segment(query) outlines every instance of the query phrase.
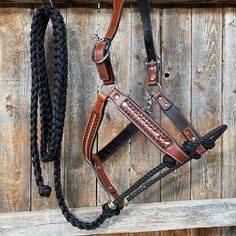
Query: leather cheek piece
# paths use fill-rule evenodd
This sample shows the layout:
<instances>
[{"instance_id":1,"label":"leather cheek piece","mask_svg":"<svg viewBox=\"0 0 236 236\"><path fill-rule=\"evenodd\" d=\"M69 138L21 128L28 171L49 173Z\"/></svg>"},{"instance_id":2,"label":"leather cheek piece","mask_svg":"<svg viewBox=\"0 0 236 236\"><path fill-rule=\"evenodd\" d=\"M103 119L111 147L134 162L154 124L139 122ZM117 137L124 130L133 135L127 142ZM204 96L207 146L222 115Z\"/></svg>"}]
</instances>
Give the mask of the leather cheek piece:
<instances>
[{"instance_id":1,"label":"leather cheek piece","mask_svg":"<svg viewBox=\"0 0 236 236\"><path fill-rule=\"evenodd\" d=\"M132 123L136 125L141 132L157 147L164 153L169 155L173 158L180 163L184 162L187 158L187 155L170 135L164 130L137 105L133 100L119 92L118 90L114 89L109 96L113 101L124 116L129 119Z\"/></svg>"},{"instance_id":2,"label":"leather cheek piece","mask_svg":"<svg viewBox=\"0 0 236 236\"><path fill-rule=\"evenodd\" d=\"M93 165L95 171L97 176L105 190L115 198L119 196L117 191L110 181L102 165L102 163L98 155L96 154L92 154L92 151L96 135L97 135L98 131L103 115L104 110L107 100L108 96L105 93L101 92L98 95L97 100L94 106L93 106L91 114L85 130L85 132L83 140L83 148L84 156L87 162L91 165ZM123 204L122 201L121 204Z\"/></svg>"},{"instance_id":3,"label":"leather cheek piece","mask_svg":"<svg viewBox=\"0 0 236 236\"><path fill-rule=\"evenodd\" d=\"M118 193L116 189L112 184L107 175L104 169L101 161L99 157L95 154L93 154L92 157L94 162L94 166L97 171L97 175L101 183L107 192L113 196L115 198L119 197Z\"/></svg>"},{"instance_id":4,"label":"leather cheek piece","mask_svg":"<svg viewBox=\"0 0 236 236\"><path fill-rule=\"evenodd\" d=\"M188 140L195 141L200 138L200 136L196 130L195 132L195 130L189 122L182 114L176 106L172 103L159 91L154 96L155 99L159 104L164 112L170 119L173 123L180 131L181 133L185 135ZM197 146L197 152L200 154L202 154L206 152L206 150L202 145L198 145L200 146Z\"/></svg>"},{"instance_id":5,"label":"leather cheek piece","mask_svg":"<svg viewBox=\"0 0 236 236\"><path fill-rule=\"evenodd\" d=\"M157 92L154 96L154 97L159 104L161 106L164 111L170 108L171 106L170 102L166 99L164 95L163 95L159 92Z\"/></svg>"},{"instance_id":6,"label":"leather cheek piece","mask_svg":"<svg viewBox=\"0 0 236 236\"><path fill-rule=\"evenodd\" d=\"M94 142L103 114L103 110L106 104L107 96L107 95L102 92L101 91L98 95L97 100L95 104L92 109L90 116L85 129L83 140L83 151L85 159L91 164L92 164L92 159L91 155Z\"/></svg>"}]
</instances>

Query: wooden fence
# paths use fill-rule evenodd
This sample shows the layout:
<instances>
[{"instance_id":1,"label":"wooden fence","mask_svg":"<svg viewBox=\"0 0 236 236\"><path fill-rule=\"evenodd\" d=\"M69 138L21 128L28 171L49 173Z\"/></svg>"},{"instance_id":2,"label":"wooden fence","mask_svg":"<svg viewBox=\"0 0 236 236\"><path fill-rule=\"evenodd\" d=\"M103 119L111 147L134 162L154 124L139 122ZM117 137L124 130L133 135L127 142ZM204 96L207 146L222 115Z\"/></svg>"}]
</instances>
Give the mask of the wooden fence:
<instances>
[{"instance_id":1,"label":"wooden fence","mask_svg":"<svg viewBox=\"0 0 236 236\"><path fill-rule=\"evenodd\" d=\"M158 53L162 58L162 72L161 81L164 93L171 98L202 134L223 123L229 124L229 128L223 139L218 141L215 149L205 155L203 159L188 164L138 197L133 203L141 203L197 199L236 198L235 172L236 168L235 152L236 148L236 79L236 8L232 6L174 6L152 7L152 18L155 43ZM54 192L50 199L40 198L37 191L31 166L29 143L29 120L31 79L29 42L31 19L36 6L32 4L12 5L1 3L0 8L0 165L0 213L58 208ZM63 149L62 166L64 192L69 206L74 207L102 205L108 197L96 182L93 172L82 157L81 142L87 118L94 102L99 85L95 66L91 60L91 50L98 37L103 36L108 24L113 9L100 5L90 7L76 6L59 8L67 23L69 55L69 82L67 102L67 111ZM145 56L141 21L136 7L129 3L124 11L120 27L111 49L112 59L120 89L140 104L144 105L144 93L146 73L143 64ZM161 154L143 135L138 134L126 145L106 164L106 168L114 183L120 190L125 190L132 183L161 161ZM98 141L98 145L102 146L124 128L128 121L112 106L107 110ZM214 228L212 229L199 229L161 233L153 233L153 235L189 235L193 236L202 235L227 236L236 235L236 228ZM182 143L182 138L158 107L154 105L153 112L155 119ZM52 76L52 29L49 28L45 45L49 72ZM53 165L42 166L46 184L53 185Z\"/></svg>"}]
</instances>

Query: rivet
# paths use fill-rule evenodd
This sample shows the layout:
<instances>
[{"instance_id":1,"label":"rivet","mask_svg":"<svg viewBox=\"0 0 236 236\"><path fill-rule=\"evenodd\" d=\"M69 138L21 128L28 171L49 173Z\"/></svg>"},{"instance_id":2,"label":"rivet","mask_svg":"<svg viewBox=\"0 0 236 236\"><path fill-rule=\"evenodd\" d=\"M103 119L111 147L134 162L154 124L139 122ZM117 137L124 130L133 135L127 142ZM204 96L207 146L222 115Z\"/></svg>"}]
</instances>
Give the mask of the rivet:
<instances>
[{"instance_id":1,"label":"rivet","mask_svg":"<svg viewBox=\"0 0 236 236\"><path fill-rule=\"evenodd\" d=\"M161 137L160 136L160 134L158 133L156 133L153 135L157 138Z\"/></svg>"},{"instance_id":2,"label":"rivet","mask_svg":"<svg viewBox=\"0 0 236 236\"><path fill-rule=\"evenodd\" d=\"M100 171L101 167L100 166L97 167Z\"/></svg>"},{"instance_id":3,"label":"rivet","mask_svg":"<svg viewBox=\"0 0 236 236\"><path fill-rule=\"evenodd\" d=\"M118 100L120 97L117 93L114 97L115 100Z\"/></svg>"},{"instance_id":4,"label":"rivet","mask_svg":"<svg viewBox=\"0 0 236 236\"><path fill-rule=\"evenodd\" d=\"M164 99L161 97L159 97L158 100L160 100L160 101Z\"/></svg>"},{"instance_id":5,"label":"rivet","mask_svg":"<svg viewBox=\"0 0 236 236\"><path fill-rule=\"evenodd\" d=\"M126 208L129 204L129 202L125 197L124 201L124 205Z\"/></svg>"},{"instance_id":6,"label":"rivet","mask_svg":"<svg viewBox=\"0 0 236 236\"><path fill-rule=\"evenodd\" d=\"M151 67L150 70L153 71L154 69L154 67Z\"/></svg>"},{"instance_id":7,"label":"rivet","mask_svg":"<svg viewBox=\"0 0 236 236\"><path fill-rule=\"evenodd\" d=\"M168 107L168 105L169 104L165 103L165 107Z\"/></svg>"},{"instance_id":8,"label":"rivet","mask_svg":"<svg viewBox=\"0 0 236 236\"><path fill-rule=\"evenodd\" d=\"M166 148L170 147L170 142L165 142L164 144Z\"/></svg>"},{"instance_id":9,"label":"rivet","mask_svg":"<svg viewBox=\"0 0 236 236\"><path fill-rule=\"evenodd\" d=\"M150 79L151 81L155 80L155 77L151 77Z\"/></svg>"},{"instance_id":10,"label":"rivet","mask_svg":"<svg viewBox=\"0 0 236 236\"><path fill-rule=\"evenodd\" d=\"M196 141L196 138L194 137L193 136L192 141Z\"/></svg>"},{"instance_id":11,"label":"rivet","mask_svg":"<svg viewBox=\"0 0 236 236\"><path fill-rule=\"evenodd\" d=\"M110 209L115 210L116 208L116 207L113 202L109 202L108 205Z\"/></svg>"},{"instance_id":12,"label":"rivet","mask_svg":"<svg viewBox=\"0 0 236 236\"><path fill-rule=\"evenodd\" d=\"M122 105L123 107L127 107L128 106L127 102L123 102Z\"/></svg>"}]
</instances>

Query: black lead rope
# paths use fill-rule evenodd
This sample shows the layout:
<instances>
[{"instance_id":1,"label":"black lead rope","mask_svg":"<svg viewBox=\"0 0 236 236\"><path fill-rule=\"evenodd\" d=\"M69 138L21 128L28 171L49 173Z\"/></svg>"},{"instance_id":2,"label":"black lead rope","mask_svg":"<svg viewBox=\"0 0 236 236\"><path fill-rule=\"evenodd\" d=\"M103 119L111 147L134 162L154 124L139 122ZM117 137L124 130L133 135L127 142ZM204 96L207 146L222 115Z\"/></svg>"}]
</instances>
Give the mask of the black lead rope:
<instances>
[{"instance_id":1,"label":"black lead rope","mask_svg":"<svg viewBox=\"0 0 236 236\"><path fill-rule=\"evenodd\" d=\"M39 194L45 197L49 197L51 192L51 187L44 185L44 181L40 164L40 159L44 162L52 161L60 157L60 153L63 131L66 106L67 76L68 78L68 64L66 32L66 28L62 17L56 9L49 5L45 5L38 9L34 15L31 30L31 39L30 43L31 47L32 86L31 91L31 111L30 115L31 121L31 150L32 162L34 169L37 184L39 188ZM54 68L55 83L53 101L51 98L49 88L49 83L47 77L47 67L45 59L44 40L46 30L49 20L51 20L53 27L53 35L54 39L53 44ZM40 141L40 152L38 146L38 129L37 125L38 119L38 101L40 108L40 130L41 134Z\"/></svg>"},{"instance_id":2,"label":"black lead rope","mask_svg":"<svg viewBox=\"0 0 236 236\"><path fill-rule=\"evenodd\" d=\"M32 78L31 101L31 111L30 115L31 123L31 150L32 162L34 169L36 183L39 188L39 194L43 197L49 197L51 193L51 187L47 185L44 185L44 180L42 176L42 170L40 164L40 159L44 162L54 161L54 180L55 190L59 205L65 218L74 226L83 229L91 230L98 227L108 218L109 218L115 214L119 214L120 210L111 210L105 203L102 214L94 221L92 223L80 221L71 213L66 205L62 191L61 180L61 167L60 163L61 155L61 144L62 140L66 107L66 98L68 74L68 64L67 41L65 24L63 18L58 10L49 5L44 5L36 11L33 17L33 20L31 28L31 56ZM47 70L45 58L44 41L45 33L49 20L51 20L53 27L53 36L54 74L55 80L53 101L51 98L49 88L49 83L47 77ZM40 152L38 146L38 129L37 125L38 119L38 101L40 106L40 130L41 134L40 143Z\"/></svg>"},{"instance_id":3,"label":"black lead rope","mask_svg":"<svg viewBox=\"0 0 236 236\"><path fill-rule=\"evenodd\" d=\"M68 61L67 44L65 23L59 11L50 5L44 5L36 11L34 15L31 30L31 53L32 75L31 114L30 112L31 124L31 150L32 162L34 169L36 183L39 188L39 194L43 197L49 197L51 193L51 187L44 184L40 163L40 159L44 162L54 161L54 184L57 200L63 214L67 220L75 227L82 229L91 230L97 228L107 219L120 213L119 203L124 200L130 201L142 192L158 181L183 165L193 159L198 159L201 157L196 151L197 145L203 145L207 150L212 149L217 138L227 129L226 125L221 126L198 140L196 142L186 141L183 146L184 151L190 156L184 163L178 164L170 156L164 156L163 162L154 168L141 178L112 202L104 204L102 208L102 214L95 220L91 222L85 222L78 219L70 212L65 202L62 191L61 178L61 167L60 163L61 155L61 145L63 133L66 105L66 100L68 73ZM54 72L55 82L53 99L51 98L47 76L47 70L45 58L44 43L45 32L50 19L53 26L53 38ZM40 113L40 130L41 134L40 141L40 152L38 145L38 102ZM164 172L155 177L153 176L166 168Z\"/></svg>"}]
</instances>

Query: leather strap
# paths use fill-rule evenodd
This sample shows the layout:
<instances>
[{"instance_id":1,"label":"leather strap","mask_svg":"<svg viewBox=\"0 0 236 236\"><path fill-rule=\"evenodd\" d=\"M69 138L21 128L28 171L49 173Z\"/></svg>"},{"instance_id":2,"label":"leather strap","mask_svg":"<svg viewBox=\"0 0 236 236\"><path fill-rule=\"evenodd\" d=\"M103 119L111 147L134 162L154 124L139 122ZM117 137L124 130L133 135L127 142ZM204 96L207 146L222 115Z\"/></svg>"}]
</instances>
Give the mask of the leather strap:
<instances>
[{"instance_id":1,"label":"leather strap","mask_svg":"<svg viewBox=\"0 0 236 236\"><path fill-rule=\"evenodd\" d=\"M83 143L83 150L84 156L87 162L91 165L92 165L95 172L99 180L103 187L106 191L108 193L115 198L119 196L117 191L110 181L102 165L102 163L100 159L96 154L92 154L93 149L96 136L97 136L98 132L103 117L105 106L106 108L107 100L108 96L102 92L99 92L97 98L96 102L92 109L84 134Z\"/></svg>"},{"instance_id":2,"label":"leather strap","mask_svg":"<svg viewBox=\"0 0 236 236\"><path fill-rule=\"evenodd\" d=\"M116 89L114 89L109 96L116 105L119 110L134 124L135 124L142 133L157 147L163 152L171 157L180 163L184 162L187 158L187 155L172 137L163 129L151 118L130 98L126 96Z\"/></svg>"},{"instance_id":3,"label":"leather strap","mask_svg":"<svg viewBox=\"0 0 236 236\"><path fill-rule=\"evenodd\" d=\"M129 141L129 139L135 135L139 130L133 123L129 123L114 139L98 152L97 154L102 162L104 162L108 159L116 152L125 144Z\"/></svg>"},{"instance_id":4,"label":"leather strap","mask_svg":"<svg viewBox=\"0 0 236 236\"><path fill-rule=\"evenodd\" d=\"M148 85L151 86L155 86L159 81L158 75L160 68L160 60L156 55L153 38L152 27L151 19L150 14L151 10L150 5L150 1L148 0L138 0L139 12L140 12L143 26L144 37L145 47L147 56L146 67L147 65L148 77Z\"/></svg>"},{"instance_id":5,"label":"leather strap","mask_svg":"<svg viewBox=\"0 0 236 236\"><path fill-rule=\"evenodd\" d=\"M187 119L186 119L180 111L174 104L174 103L169 100L159 91L154 95L155 100L157 101L161 108L164 112L169 118L180 132L189 140L194 141L198 140L198 139L202 137L200 135ZM206 152L207 150L201 145L200 144L197 148L197 152L200 154L202 154Z\"/></svg>"},{"instance_id":6,"label":"leather strap","mask_svg":"<svg viewBox=\"0 0 236 236\"><path fill-rule=\"evenodd\" d=\"M105 85L109 85L114 84L115 78L110 59L110 51L109 53L111 43L116 33L119 26L121 16L125 0L114 0L113 3L113 12L110 24L107 32L104 38L98 41L95 46L94 48L93 55L93 60L95 61L96 65L100 78L103 82Z\"/></svg>"}]
</instances>

